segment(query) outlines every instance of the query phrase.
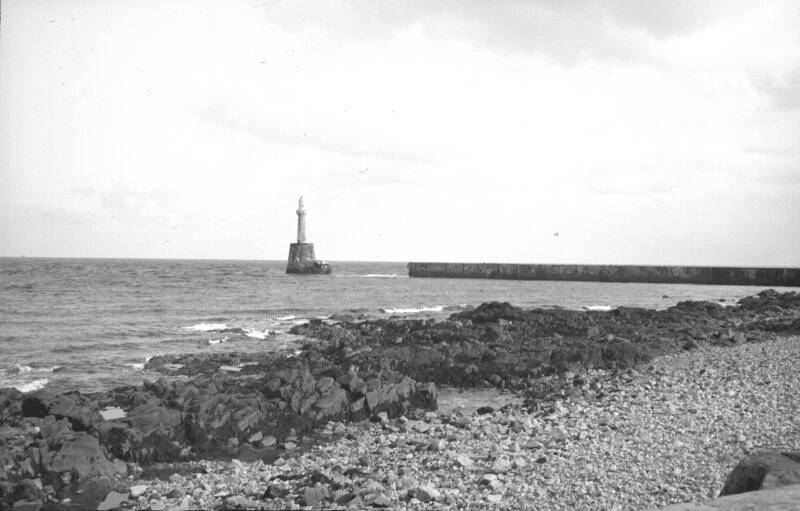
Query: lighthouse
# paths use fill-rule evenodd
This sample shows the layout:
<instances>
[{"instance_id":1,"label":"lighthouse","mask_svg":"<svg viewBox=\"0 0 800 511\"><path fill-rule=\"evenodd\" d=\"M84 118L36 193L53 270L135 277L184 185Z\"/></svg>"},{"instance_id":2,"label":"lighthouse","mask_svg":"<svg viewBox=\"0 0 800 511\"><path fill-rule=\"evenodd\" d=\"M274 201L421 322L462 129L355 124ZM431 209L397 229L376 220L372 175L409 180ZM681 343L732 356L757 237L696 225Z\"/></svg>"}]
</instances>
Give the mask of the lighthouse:
<instances>
[{"instance_id":1,"label":"lighthouse","mask_svg":"<svg viewBox=\"0 0 800 511\"><path fill-rule=\"evenodd\" d=\"M298 200L298 208L296 212L298 217L297 228L297 243L300 244L305 243L305 217L306 213L304 207L303 195Z\"/></svg>"},{"instance_id":2,"label":"lighthouse","mask_svg":"<svg viewBox=\"0 0 800 511\"><path fill-rule=\"evenodd\" d=\"M297 243L290 243L290 248L286 273L291 274L330 274L332 270L331 265L324 261L319 261L315 259L314 245L306 242L306 212L302 195L298 200L297 219Z\"/></svg>"}]
</instances>

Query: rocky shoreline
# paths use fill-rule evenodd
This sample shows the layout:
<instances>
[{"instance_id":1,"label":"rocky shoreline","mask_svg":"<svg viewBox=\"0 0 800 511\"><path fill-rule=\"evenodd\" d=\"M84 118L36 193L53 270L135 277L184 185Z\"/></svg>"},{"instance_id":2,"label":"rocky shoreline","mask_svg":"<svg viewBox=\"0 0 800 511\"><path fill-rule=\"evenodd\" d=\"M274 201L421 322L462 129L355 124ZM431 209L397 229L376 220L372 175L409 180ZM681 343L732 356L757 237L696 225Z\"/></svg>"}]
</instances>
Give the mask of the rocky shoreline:
<instances>
[{"instance_id":1,"label":"rocky shoreline","mask_svg":"<svg viewBox=\"0 0 800 511\"><path fill-rule=\"evenodd\" d=\"M401 319L316 321L295 327L292 332L310 338L299 350L274 354L160 357L147 364L165 375L160 380L97 394L0 391L0 503L13 509L120 507L144 509L345 507L356 506L516 507L637 509L716 496L732 467L742 455L765 449L799 449L800 407L794 393L800 345L792 334L800 330L800 294L766 291L730 306L707 302L684 302L664 311L620 307L611 311L523 310L507 304L490 303L452 315L447 321ZM497 388L519 395L519 402L501 408L486 406L475 412L437 409L437 386Z\"/></svg>"}]
</instances>

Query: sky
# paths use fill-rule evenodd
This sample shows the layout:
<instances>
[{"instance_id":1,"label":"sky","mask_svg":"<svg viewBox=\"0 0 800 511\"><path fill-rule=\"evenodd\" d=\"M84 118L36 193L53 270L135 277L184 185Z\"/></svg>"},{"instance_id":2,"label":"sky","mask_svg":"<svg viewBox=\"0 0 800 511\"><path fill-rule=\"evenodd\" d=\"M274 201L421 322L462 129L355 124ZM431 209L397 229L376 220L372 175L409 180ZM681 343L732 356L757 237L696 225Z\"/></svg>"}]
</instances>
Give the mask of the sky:
<instances>
[{"instance_id":1,"label":"sky","mask_svg":"<svg viewBox=\"0 0 800 511\"><path fill-rule=\"evenodd\" d=\"M244 259L285 259L296 232L297 197L305 196L308 241L315 242L317 257L333 260L800 266L800 2L791 1L453 0L212 0L3 0L0 10L0 256Z\"/></svg>"}]
</instances>

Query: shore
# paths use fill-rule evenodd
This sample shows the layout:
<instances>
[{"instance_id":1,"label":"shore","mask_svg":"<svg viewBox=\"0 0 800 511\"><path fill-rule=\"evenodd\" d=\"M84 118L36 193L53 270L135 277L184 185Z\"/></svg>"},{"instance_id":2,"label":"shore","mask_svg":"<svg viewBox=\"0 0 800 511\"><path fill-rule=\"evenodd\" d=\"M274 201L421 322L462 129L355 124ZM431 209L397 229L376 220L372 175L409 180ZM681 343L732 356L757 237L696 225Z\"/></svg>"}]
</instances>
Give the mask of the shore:
<instances>
[{"instance_id":1,"label":"shore","mask_svg":"<svg viewBox=\"0 0 800 511\"><path fill-rule=\"evenodd\" d=\"M506 507L560 509L639 509L716 497L727 474L743 455L761 450L800 448L796 368L800 359L800 294L766 291L729 306L708 302L683 302L663 311L622 307L610 311L526 310L497 301L451 315L448 320L369 319L345 316L298 325L291 330L305 341L281 353L168 356L151 359L148 367L165 375L156 381L92 394L39 391L26 394L0 388L0 504L28 510L133 507L140 509L351 507Z\"/></svg>"},{"instance_id":2,"label":"shore","mask_svg":"<svg viewBox=\"0 0 800 511\"><path fill-rule=\"evenodd\" d=\"M204 463L202 473L166 481L133 481L148 487L137 501L137 508L211 508L236 505L267 509L300 508L302 503L341 501L340 507L385 506L394 507L558 509L642 509L717 497L731 468L746 454L770 449L800 450L800 343L798 335L730 348L708 346L695 351L659 357L643 372L628 371L609 381L607 396L591 401L578 397L554 402L551 410L531 414L515 404L488 413L428 412L421 417L354 424L331 423L323 433L342 437L295 457L289 453L273 463ZM164 497L175 491L187 493L181 498Z\"/></svg>"}]
</instances>

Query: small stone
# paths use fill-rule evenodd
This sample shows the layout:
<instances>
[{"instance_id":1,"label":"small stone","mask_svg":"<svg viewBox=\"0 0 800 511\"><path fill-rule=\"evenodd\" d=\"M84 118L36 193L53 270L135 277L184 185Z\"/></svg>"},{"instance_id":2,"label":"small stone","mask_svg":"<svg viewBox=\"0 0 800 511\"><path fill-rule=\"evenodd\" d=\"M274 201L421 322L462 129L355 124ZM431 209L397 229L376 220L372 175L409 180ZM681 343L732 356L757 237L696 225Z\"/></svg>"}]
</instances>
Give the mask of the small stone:
<instances>
[{"instance_id":1,"label":"small stone","mask_svg":"<svg viewBox=\"0 0 800 511\"><path fill-rule=\"evenodd\" d=\"M388 507L391 505L391 501L384 493L380 493L370 500L369 505L376 507Z\"/></svg>"},{"instance_id":2,"label":"small stone","mask_svg":"<svg viewBox=\"0 0 800 511\"><path fill-rule=\"evenodd\" d=\"M414 491L414 496L422 502L427 503L433 501L437 501L441 499L441 493L437 489L430 485L419 485Z\"/></svg>"},{"instance_id":3,"label":"small stone","mask_svg":"<svg viewBox=\"0 0 800 511\"><path fill-rule=\"evenodd\" d=\"M482 475L478 482L479 485L487 485L491 483L492 482L497 480L497 475L493 473L489 473Z\"/></svg>"},{"instance_id":4,"label":"small stone","mask_svg":"<svg viewBox=\"0 0 800 511\"><path fill-rule=\"evenodd\" d=\"M276 445L277 441L275 437L270 435L266 435L261 438L261 443L262 447L270 447Z\"/></svg>"},{"instance_id":5,"label":"small stone","mask_svg":"<svg viewBox=\"0 0 800 511\"><path fill-rule=\"evenodd\" d=\"M267 489L264 494L264 498L281 499L285 497L290 493L289 489L278 485L272 484Z\"/></svg>"},{"instance_id":6,"label":"small stone","mask_svg":"<svg viewBox=\"0 0 800 511\"><path fill-rule=\"evenodd\" d=\"M510 462L504 458L500 458L495 460L492 464L491 468L492 472L500 474L510 471L511 466Z\"/></svg>"},{"instance_id":7,"label":"small stone","mask_svg":"<svg viewBox=\"0 0 800 511\"><path fill-rule=\"evenodd\" d=\"M161 500L151 499L148 504L149 509L152 511L162 511L166 508L166 504L162 501Z\"/></svg>"},{"instance_id":8,"label":"small stone","mask_svg":"<svg viewBox=\"0 0 800 511\"><path fill-rule=\"evenodd\" d=\"M173 474L169 476L169 481L173 483L178 483L182 482L183 478L178 474L177 473L173 473Z\"/></svg>"},{"instance_id":9,"label":"small stone","mask_svg":"<svg viewBox=\"0 0 800 511\"><path fill-rule=\"evenodd\" d=\"M179 488L173 488L167 495L168 498L173 499L179 499L185 496L185 492L183 489Z\"/></svg>"},{"instance_id":10,"label":"small stone","mask_svg":"<svg viewBox=\"0 0 800 511\"><path fill-rule=\"evenodd\" d=\"M306 487L303 493L303 498L306 506L316 507L326 500L330 495L328 488L319 484L318 486Z\"/></svg>"},{"instance_id":11,"label":"small stone","mask_svg":"<svg viewBox=\"0 0 800 511\"><path fill-rule=\"evenodd\" d=\"M263 435L262 432L258 431L249 436L247 441L252 444L254 444L258 442L262 439Z\"/></svg>"},{"instance_id":12,"label":"small stone","mask_svg":"<svg viewBox=\"0 0 800 511\"><path fill-rule=\"evenodd\" d=\"M441 439L436 439L438 440L435 440L429 444L429 450L435 451L439 452L445 450L446 446L446 442L445 441Z\"/></svg>"},{"instance_id":13,"label":"small stone","mask_svg":"<svg viewBox=\"0 0 800 511\"><path fill-rule=\"evenodd\" d=\"M470 457L464 454L463 454L456 456L456 463L460 466L464 468L471 469L474 465L474 463Z\"/></svg>"}]
</instances>

